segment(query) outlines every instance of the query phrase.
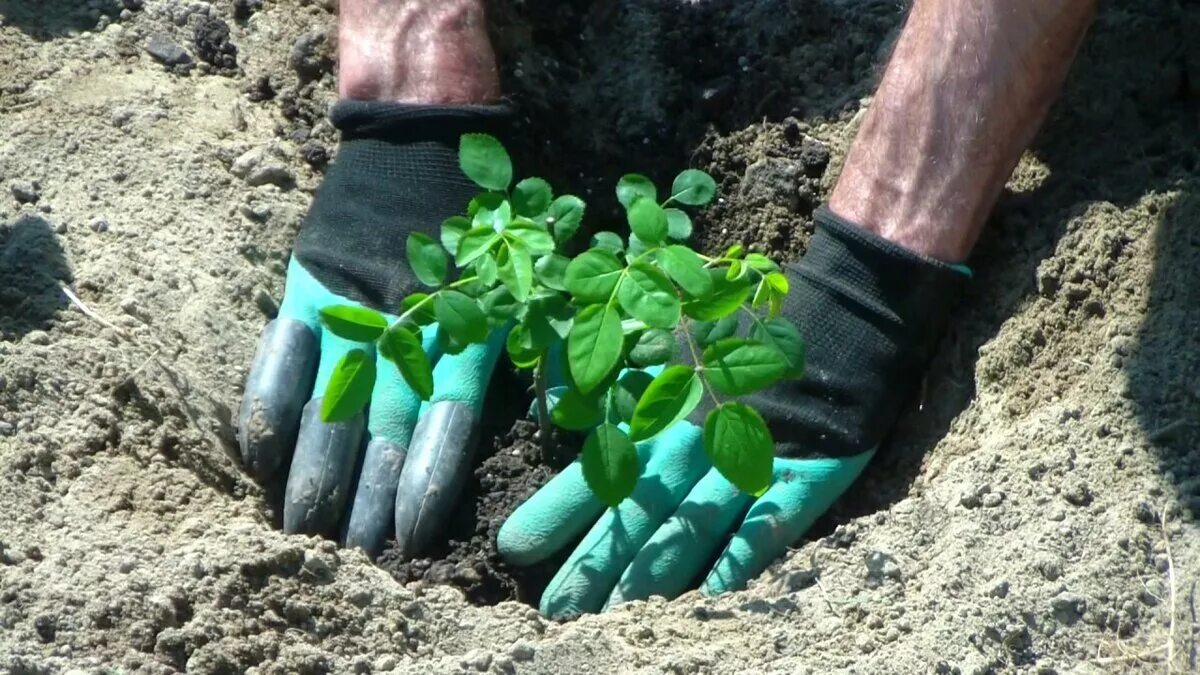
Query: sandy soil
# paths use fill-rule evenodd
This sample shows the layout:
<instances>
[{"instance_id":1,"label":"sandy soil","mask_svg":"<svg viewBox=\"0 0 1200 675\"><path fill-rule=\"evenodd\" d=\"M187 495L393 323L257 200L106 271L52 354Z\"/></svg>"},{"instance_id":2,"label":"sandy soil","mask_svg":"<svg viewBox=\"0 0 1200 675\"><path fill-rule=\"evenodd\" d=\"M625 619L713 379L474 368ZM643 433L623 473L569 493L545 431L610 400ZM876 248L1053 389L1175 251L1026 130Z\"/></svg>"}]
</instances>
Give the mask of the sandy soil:
<instances>
[{"instance_id":1,"label":"sandy soil","mask_svg":"<svg viewBox=\"0 0 1200 675\"><path fill-rule=\"evenodd\" d=\"M276 308L291 240L337 139L323 117L333 93L330 0L0 0L0 615L0 673L801 673L1184 672L1197 670L1195 588L1200 571L1200 159L1200 10L1183 2L1108 2L1050 124L1020 166L973 261L977 279L963 300L924 389L882 456L810 538L741 594L638 603L566 624L545 621L526 603L536 598L538 573L521 576L495 562L489 539L499 518L551 472L529 453L511 454L528 440L527 422L497 419L450 544L422 563L379 566L330 542L278 533L275 496L239 471L230 421L258 332ZM690 162L717 175L725 198L700 220L704 247L742 240L776 254L803 251L813 208L831 187L901 13L894 3L761 0L574 2L510 0L493 11L507 89L521 109L520 166L594 199L596 216L620 172L639 169L663 178ZM66 300L64 283L93 315Z\"/></svg>"}]
</instances>

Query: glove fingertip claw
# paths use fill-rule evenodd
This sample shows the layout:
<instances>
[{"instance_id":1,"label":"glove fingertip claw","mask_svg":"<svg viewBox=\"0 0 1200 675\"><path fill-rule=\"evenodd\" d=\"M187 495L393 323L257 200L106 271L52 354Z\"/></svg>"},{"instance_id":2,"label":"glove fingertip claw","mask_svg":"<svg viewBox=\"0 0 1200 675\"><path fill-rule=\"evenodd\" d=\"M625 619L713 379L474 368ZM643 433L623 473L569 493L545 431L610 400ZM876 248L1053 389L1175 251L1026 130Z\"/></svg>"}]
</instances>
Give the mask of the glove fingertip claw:
<instances>
[{"instance_id":1,"label":"glove fingertip claw","mask_svg":"<svg viewBox=\"0 0 1200 675\"><path fill-rule=\"evenodd\" d=\"M272 477L284 463L289 449L296 435L303 407L315 375L317 346L316 338L308 326L298 320L281 318L268 323L260 339L245 387L238 418L238 442L244 464L260 481Z\"/></svg>"}]
</instances>

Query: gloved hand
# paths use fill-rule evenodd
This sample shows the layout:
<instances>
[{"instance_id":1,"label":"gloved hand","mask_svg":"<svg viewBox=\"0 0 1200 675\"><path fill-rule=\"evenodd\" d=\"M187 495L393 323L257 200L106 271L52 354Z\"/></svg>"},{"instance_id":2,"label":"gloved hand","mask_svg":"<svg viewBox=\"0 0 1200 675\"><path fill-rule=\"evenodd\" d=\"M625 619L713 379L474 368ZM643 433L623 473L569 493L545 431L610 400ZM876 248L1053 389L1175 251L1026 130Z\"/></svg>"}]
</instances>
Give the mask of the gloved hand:
<instances>
[{"instance_id":1,"label":"gloved hand","mask_svg":"<svg viewBox=\"0 0 1200 675\"><path fill-rule=\"evenodd\" d=\"M317 311L332 304L362 305L384 312L393 321L404 296L421 289L406 260L405 245L410 231L437 237L443 220L462 211L479 189L462 174L458 162L458 140L464 132L498 133L508 120L507 110L497 107L434 107L343 100L332 109L331 120L343 132L339 151L317 194L296 241L279 315L265 328L246 383L239 418L239 442L245 465L263 481L288 468L283 523L286 532L342 534L345 543L378 554L394 525L400 552L411 555L429 542L452 510L469 467L484 393L503 345L503 334L454 354L442 354L446 342L434 325L423 329L424 347L434 365L433 397L425 405L404 381L393 363L378 357L376 382L365 413L345 422L327 424L320 420L321 397L336 363L352 348L364 348L374 358L373 346L343 340L322 327Z\"/></svg>"},{"instance_id":2,"label":"gloved hand","mask_svg":"<svg viewBox=\"0 0 1200 675\"><path fill-rule=\"evenodd\" d=\"M777 443L772 485L757 500L741 492L710 466L702 444L703 409L637 447L644 471L631 497L608 511L588 490L578 461L564 470L513 513L498 533L499 552L514 564L530 564L548 558L592 526L547 587L540 602L542 614L559 617L597 611L622 601L658 595L673 597L693 586L703 572L702 593L715 594L742 588L803 535L860 474L918 384L956 293L970 271L926 259L875 236L823 209L817 213L817 228L804 259L786 269L791 289L782 312L800 328L807 347L804 376L751 396L746 401L764 417Z\"/></svg>"}]
</instances>

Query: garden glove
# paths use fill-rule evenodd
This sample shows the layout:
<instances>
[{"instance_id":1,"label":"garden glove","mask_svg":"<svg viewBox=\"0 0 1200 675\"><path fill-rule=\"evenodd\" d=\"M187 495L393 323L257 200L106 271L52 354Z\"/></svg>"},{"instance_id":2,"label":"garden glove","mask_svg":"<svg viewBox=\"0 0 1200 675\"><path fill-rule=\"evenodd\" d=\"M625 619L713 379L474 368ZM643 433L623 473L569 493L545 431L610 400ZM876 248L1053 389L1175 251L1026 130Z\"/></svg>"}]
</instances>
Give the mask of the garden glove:
<instances>
[{"instance_id":1,"label":"garden glove","mask_svg":"<svg viewBox=\"0 0 1200 675\"><path fill-rule=\"evenodd\" d=\"M341 527L345 543L377 555L394 525L400 554L410 556L430 541L451 512L469 468L484 394L503 343L503 334L450 355L435 324L422 330L425 351L435 365L433 395L425 404L405 382L394 364L376 355L374 346L342 339L323 327L318 312L329 305L361 305L383 312L392 322L404 297L420 288L404 254L408 233L419 232L437 238L442 220L463 210L479 189L462 174L458 162L458 141L463 132L497 133L508 121L507 110L497 107L434 107L343 100L332 109L331 121L343 133L339 152L315 197L295 244L279 314L264 330L246 384L239 417L239 442L245 465L263 481L288 468L282 523L286 532L334 534ZM352 348L364 349L376 363L377 376L366 411L345 422L327 423L320 420L321 398L336 364Z\"/></svg>"},{"instance_id":2,"label":"garden glove","mask_svg":"<svg viewBox=\"0 0 1200 675\"><path fill-rule=\"evenodd\" d=\"M925 259L822 209L816 215L816 231L801 262L785 267L790 287L782 313L799 327L808 351L802 379L787 380L742 400L762 414L777 444L771 485L758 500L740 491L712 467L703 449L703 409L637 447L643 473L631 496L614 509L607 509L589 490L577 460L512 513L498 534L498 550L512 563L526 565L546 559L588 531L544 591L540 611L555 618L597 611L620 602L657 595L674 597L693 586L703 572L702 593L715 594L744 587L801 536L859 476L917 386L958 291L968 277L967 268Z\"/></svg>"}]
</instances>

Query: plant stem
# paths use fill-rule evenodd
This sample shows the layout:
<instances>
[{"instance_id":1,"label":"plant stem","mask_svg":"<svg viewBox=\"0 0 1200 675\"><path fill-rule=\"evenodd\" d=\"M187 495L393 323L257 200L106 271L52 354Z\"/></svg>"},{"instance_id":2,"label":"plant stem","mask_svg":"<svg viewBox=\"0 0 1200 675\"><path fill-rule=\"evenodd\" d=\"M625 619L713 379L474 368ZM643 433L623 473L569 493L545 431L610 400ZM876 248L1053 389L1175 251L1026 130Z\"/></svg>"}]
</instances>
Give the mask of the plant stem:
<instances>
[{"instance_id":1,"label":"plant stem","mask_svg":"<svg viewBox=\"0 0 1200 675\"><path fill-rule=\"evenodd\" d=\"M539 425L540 444L542 448L543 460L548 459L551 451L551 432L550 414L547 401L547 388L546 384L548 361L548 353L543 353L539 358L535 371L534 380L535 394Z\"/></svg>"},{"instance_id":2,"label":"plant stem","mask_svg":"<svg viewBox=\"0 0 1200 675\"><path fill-rule=\"evenodd\" d=\"M704 368L692 336L690 328L690 321L685 320L681 322L681 326L684 338L691 354L695 370L701 381L703 390L707 393L712 400L715 407L719 407L722 403L716 396L711 387L705 375Z\"/></svg>"},{"instance_id":3,"label":"plant stem","mask_svg":"<svg viewBox=\"0 0 1200 675\"><path fill-rule=\"evenodd\" d=\"M470 276L458 280L440 288L429 294L424 298L416 303L397 318L393 325L401 323L417 310L433 300L438 294L445 290L450 290L455 288L477 280L478 276Z\"/></svg>"}]
</instances>

